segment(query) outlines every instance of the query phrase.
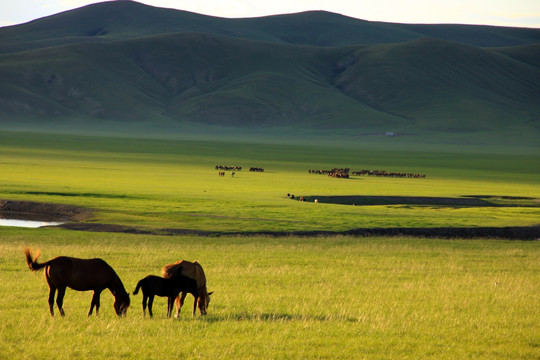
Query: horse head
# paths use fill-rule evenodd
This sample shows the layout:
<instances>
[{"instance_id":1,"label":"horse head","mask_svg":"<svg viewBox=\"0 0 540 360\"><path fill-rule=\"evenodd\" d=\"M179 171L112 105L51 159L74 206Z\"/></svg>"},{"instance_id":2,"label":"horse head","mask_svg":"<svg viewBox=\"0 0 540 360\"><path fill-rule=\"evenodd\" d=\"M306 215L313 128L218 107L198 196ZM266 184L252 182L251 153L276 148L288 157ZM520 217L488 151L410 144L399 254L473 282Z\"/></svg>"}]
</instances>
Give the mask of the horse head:
<instances>
[{"instance_id":1,"label":"horse head","mask_svg":"<svg viewBox=\"0 0 540 360\"><path fill-rule=\"evenodd\" d=\"M116 313L119 317L126 316L127 310L130 305L130 300L129 293L125 293L125 295L115 297L114 308Z\"/></svg>"},{"instance_id":2,"label":"horse head","mask_svg":"<svg viewBox=\"0 0 540 360\"><path fill-rule=\"evenodd\" d=\"M204 295L199 297L198 307L201 313L201 315L206 315L207 313L207 309L208 309L211 298L210 295L214 293L212 292L208 293L207 293L205 297Z\"/></svg>"}]
</instances>

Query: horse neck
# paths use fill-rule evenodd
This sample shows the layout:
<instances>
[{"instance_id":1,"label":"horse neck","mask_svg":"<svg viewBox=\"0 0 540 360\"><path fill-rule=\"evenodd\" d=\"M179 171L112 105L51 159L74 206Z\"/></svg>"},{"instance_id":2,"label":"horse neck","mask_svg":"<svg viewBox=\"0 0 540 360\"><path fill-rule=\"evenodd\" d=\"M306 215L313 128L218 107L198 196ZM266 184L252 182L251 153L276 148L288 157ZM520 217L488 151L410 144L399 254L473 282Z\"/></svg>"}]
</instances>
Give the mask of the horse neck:
<instances>
[{"instance_id":1,"label":"horse neck","mask_svg":"<svg viewBox=\"0 0 540 360\"><path fill-rule=\"evenodd\" d=\"M115 297L115 298L119 296L124 297L128 296L127 292L122 282L118 276L116 275L109 289L111 292Z\"/></svg>"}]
</instances>

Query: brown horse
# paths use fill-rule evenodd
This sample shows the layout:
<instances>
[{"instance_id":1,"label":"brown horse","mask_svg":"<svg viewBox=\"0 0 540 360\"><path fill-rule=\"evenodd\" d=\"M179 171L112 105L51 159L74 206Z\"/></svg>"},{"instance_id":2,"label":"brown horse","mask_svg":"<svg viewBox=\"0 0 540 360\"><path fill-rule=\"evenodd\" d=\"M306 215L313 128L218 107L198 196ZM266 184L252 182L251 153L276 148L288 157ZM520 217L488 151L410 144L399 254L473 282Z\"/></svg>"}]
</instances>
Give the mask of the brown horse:
<instances>
[{"instance_id":1,"label":"brown horse","mask_svg":"<svg viewBox=\"0 0 540 360\"><path fill-rule=\"evenodd\" d=\"M195 297L195 301L193 311L193 316L195 315L196 309L196 305L198 305L201 315L206 315L210 300L210 296L213 292L208 293L206 285L206 278L202 266L197 261L191 262L185 260L181 260L175 263L166 265L162 268L162 276L165 278L174 278L175 276L182 275L196 280L198 289L198 297ZM177 311L174 317L178 317L184 302L187 292L182 292L180 296L176 298L176 305Z\"/></svg>"},{"instance_id":2,"label":"brown horse","mask_svg":"<svg viewBox=\"0 0 540 360\"><path fill-rule=\"evenodd\" d=\"M38 263L39 251L33 259L30 249L25 249L26 260L30 270L34 271L45 268L45 276L50 289L48 302L51 316L54 316L54 300L56 291L58 290L58 295L56 301L61 316L65 315L63 308L63 299L65 294L66 286L78 291L86 291L93 290L94 292L88 317L93 313L94 306L98 315L100 304L100 294L105 288L109 289L115 298L114 307L115 311L118 316L125 316L130 303L130 298L116 272L103 259L83 259L61 256L48 261L44 263Z\"/></svg>"},{"instance_id":3,"label":"brown horse","mask_svg":"<svg viewBox=\"0 0 540 360\"><path fill-rule=\"evenodd\" d=\"M194 279L180 275L173 278L164 278L152 275L149 275L138 282L133 293L134 295L138 294L139 289L142 288L143 298L142 304L143 310L143 316L145 316L147 303L150 316L153 317L152 308L155 295L168 298L167 318L169 318L171 315L175 298L177 298L180 292L187 292L192 294L195 298L199 297L198 292L197 284ZM194 313L196 303L194 303Z\"/></svg>"}]
</instances>

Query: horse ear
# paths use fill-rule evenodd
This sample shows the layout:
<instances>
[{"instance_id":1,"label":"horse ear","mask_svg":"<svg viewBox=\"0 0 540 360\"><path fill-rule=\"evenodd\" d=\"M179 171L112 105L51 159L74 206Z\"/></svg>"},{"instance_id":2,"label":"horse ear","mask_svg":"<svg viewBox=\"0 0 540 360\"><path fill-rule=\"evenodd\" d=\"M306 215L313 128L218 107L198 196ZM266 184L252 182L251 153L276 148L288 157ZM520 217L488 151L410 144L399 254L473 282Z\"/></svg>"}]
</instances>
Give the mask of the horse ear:
<instances>
[{"instance_id":1,"label":"horse ear","mask_svg":"<svg viewBox=\"0 0 540 360\"><path fill-rule=\"evenodd\" d=\"M215 292L213 291L211 292L209 292L208 295L211 295Z\"/></svg>"}]
</instances>

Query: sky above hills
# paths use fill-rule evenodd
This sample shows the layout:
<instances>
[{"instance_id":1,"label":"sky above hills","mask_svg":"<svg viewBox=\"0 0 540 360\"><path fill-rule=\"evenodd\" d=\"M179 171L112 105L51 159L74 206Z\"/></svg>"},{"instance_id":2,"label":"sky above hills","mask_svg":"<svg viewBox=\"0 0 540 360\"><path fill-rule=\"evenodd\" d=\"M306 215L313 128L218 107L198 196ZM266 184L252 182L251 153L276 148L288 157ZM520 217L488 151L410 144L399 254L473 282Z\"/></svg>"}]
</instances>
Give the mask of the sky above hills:
<instances>
[{"instance_id":1,"label":"sky above hills","mask_svg":"<svg viewBox=\"0 0 540 360\"><path fill-rule=\"evenodd\" d=\"M152 6L179 9L214 16L235 18L242 17L253 17L314 10L325 10L364 20L405 23L434 23L479 24L503 26L533 27L540 28L540 1L536 0L418 0L405 1L401 0L204 0L143 0L138 1ZM97 2L89 0L20 0L14 1L0 0L0 27L18 24Z\"/></svg>"}]
</instances>

